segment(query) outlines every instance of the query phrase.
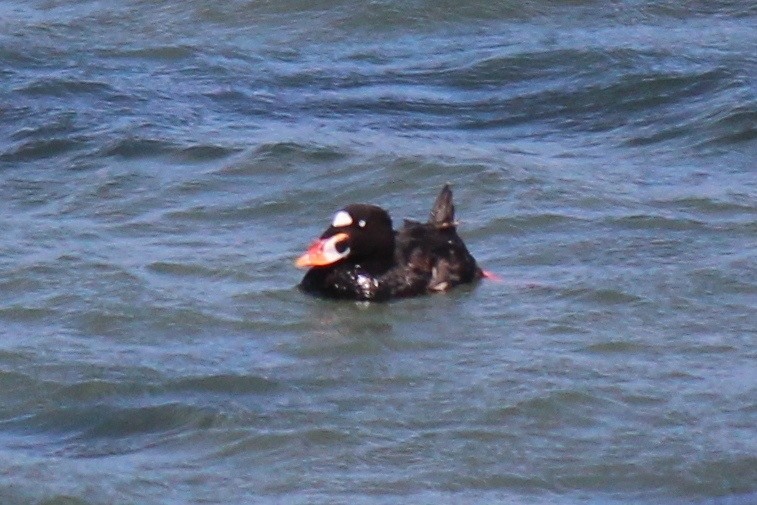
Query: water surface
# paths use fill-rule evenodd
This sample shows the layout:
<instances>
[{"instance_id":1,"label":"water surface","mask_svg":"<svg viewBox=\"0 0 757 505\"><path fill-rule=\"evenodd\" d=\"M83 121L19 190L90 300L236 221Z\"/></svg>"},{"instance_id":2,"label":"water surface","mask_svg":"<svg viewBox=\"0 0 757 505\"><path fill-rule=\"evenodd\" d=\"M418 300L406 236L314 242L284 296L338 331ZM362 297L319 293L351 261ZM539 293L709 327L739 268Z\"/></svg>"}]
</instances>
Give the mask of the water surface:
<instances>
[{"instance_id":1,"label":"water surface","mask_svg":"<svg viewBox=\"0 0 757 505\"><path fill-rule=\"evenodd\" d=\"M757 107L756 8L743 1L361 2L71 2L11 0L0 9L0 502L9 504L202 503L515 503L556 504L603 503L745 504L757 501L757 331ZM449 180L454 188L461 234L480 263L503 278L436 296L366 306L312 299L294 289L301 276L291 263L343 204L368 201L388 208L395 220L425 217L439 188Z\"/></svg>"}]
</instances>

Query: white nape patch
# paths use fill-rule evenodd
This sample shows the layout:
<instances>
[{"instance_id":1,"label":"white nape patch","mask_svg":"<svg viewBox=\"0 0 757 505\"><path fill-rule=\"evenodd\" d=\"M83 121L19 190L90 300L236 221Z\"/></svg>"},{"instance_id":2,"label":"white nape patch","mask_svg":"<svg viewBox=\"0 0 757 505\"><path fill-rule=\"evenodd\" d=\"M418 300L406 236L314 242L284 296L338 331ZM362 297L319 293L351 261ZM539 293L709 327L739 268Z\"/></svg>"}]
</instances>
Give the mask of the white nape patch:
<instances>
[{"instance_id":1,"label":"white nape patch","mask_svg":"<svg viewBox=\"0 0 757 505\"><path fill-rule=\"evenodd\" d=\"M336 213L332 222L332 226L337 227L343 227L351 225L353 221L352 217L344 210L341 210Z\"/></svg>"},{"instance_id":2,"label":"white nape patch","mask_svg":"<svg viewBox=\"0 0 757 505\"><path fill-rule=\"evenodd\" d=\"M358 221L358 225L360 228L364 228L366 224L366 221L361 219L361 220Z\"/></svg>"}]
</instances>

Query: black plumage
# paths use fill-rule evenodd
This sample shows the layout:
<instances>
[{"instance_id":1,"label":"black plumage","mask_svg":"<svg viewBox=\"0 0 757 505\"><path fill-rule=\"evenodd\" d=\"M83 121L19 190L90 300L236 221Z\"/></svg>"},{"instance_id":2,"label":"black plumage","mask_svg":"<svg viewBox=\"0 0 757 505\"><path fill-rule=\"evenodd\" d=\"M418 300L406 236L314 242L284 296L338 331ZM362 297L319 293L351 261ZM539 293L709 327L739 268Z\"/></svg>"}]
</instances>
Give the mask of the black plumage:
<instances>
[{"instance_id":1,"label":"black plumage","mask_svg":"<svg viewBox=\"0 0 757 505\"><path fill-rule=\"evenodd\" d=\"M361 204L350 205L338 212L332 224L297 262L298 267L311 266L299 285L303 291L319 296L341 299L379 301L445 291L457 285L472 282L482 277L483 273L457 233L451 189L445 184L436 200L426 223L407 220L399 231L393 231L391 219L385 211L377 206Z\"/></svg>"}]
</instances>

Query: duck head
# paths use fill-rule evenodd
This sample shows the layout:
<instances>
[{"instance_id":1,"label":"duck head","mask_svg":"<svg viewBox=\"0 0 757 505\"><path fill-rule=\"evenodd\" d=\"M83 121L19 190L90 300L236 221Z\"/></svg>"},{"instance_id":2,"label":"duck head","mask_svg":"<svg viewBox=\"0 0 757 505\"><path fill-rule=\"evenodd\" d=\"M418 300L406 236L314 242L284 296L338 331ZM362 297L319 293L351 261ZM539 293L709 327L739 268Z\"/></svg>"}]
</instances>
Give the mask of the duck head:
<instances>
[{"instance_id":1,"label":"duck head","mask_svg":"<svg viewBox=\"0 0 757 505\"><path fill-rule=\"evenodd\" d=\"M301 268L324 267L343 262L359 263L363 262L380 261L392 262L394 253L394 235L391 219L385 210L377 206L361 204L351 204L336 213L329 228L308 249L306 253L301 256L295 261L295 265Z\"/></svg>"}]
</instances>

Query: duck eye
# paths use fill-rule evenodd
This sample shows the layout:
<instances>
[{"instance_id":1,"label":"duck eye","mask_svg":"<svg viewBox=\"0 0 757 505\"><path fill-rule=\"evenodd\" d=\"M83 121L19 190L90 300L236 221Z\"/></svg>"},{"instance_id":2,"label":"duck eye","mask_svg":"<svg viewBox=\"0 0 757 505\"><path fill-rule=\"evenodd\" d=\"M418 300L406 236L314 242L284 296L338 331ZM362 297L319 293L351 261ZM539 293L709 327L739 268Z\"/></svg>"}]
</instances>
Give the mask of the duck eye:
<instances>
[{"instance_id":1,"label":"duck eye","mask_svg":"<svg viewBox=\"0 0 757 505\"><path fill-rule=\"evenodd\" d=\"M366 224L366 221L361 219L361 220L358 221L358 225L360 228L364 228Z\"/></svg>"}]
</instances>

